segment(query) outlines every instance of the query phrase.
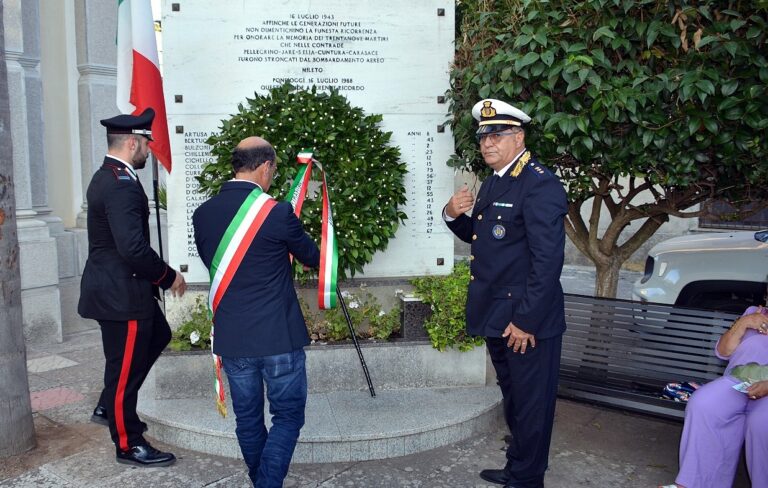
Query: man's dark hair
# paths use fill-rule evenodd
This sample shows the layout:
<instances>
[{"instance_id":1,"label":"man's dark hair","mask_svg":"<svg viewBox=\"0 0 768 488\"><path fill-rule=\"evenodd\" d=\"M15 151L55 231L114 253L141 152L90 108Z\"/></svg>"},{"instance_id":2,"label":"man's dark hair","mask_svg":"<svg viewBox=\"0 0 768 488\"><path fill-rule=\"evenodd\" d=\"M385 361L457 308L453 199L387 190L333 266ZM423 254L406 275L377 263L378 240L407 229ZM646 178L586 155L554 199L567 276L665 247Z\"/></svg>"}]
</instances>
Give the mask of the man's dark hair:
<instances>
[{"instance_id":1,"label":"man's dark hair","mask_svg":"<svg viewBox=\"0 0 768 488\"><path fill-rule=\"evenodd\" d=\"M132 134L120 134L108 133L107 136L108 149L120 149L125 143L128 139L135 136Z\"/></svg>"},{"instance_id":2,"label":"man's dark hair","mask_svg":"<svg viewBox=\"0 0 768 488\"><path fill-rule=\"evenodd\" d=\"M236 147L233 151L231 160L233 169L235 173L243 171L252 171L256 169L262 164L267 161L275 161L276 157L275 150L269 145L261 145L247 148Z\"/></svg>"}]
</instances>

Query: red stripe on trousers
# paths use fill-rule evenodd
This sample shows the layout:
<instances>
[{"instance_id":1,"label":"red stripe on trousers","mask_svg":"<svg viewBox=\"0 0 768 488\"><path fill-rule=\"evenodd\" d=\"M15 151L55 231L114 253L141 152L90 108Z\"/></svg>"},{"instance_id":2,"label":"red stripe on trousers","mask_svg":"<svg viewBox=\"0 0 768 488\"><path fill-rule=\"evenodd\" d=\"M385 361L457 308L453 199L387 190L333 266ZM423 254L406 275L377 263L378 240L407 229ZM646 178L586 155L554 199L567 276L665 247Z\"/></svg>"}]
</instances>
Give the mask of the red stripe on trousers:
<instances>
[{"instance_id":1,"label":"red stripe on trousers","mask_svg":"<svg viewBox=\"0 0 768 488\"><path fill-rule=\"evenodd\" d=\"M121 370L116 392L114 407L116 425L119 441L120 448L124 451L129 449L127 434L125 428L125 421L123 404L124 398L125 388L128 381L137 332L137 320L128 321L128 327L126 341Z\"/></svg>"}]
</instances>

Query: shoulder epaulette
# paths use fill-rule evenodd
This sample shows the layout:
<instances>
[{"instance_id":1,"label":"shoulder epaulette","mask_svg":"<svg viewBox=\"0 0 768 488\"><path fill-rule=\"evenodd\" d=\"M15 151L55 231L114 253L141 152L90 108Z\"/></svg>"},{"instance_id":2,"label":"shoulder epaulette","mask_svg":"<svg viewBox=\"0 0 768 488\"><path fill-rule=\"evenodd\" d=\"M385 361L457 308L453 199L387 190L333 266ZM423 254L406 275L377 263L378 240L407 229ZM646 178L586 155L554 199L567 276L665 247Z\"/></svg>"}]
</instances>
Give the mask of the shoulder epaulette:
<instances>
[{"instance_id":1,"label":"shoulder epaulette","mask_svg":"<svg viewBox=\"0 0 768 488\"><path fill-rule=\"evenodd\" d=\"M539 178L546 175L550 174L549 170L541 165L536 161L530 161L526 167L534 174Z\"/></svg>"},{"instance_id":2,"label":"shoulder epaulette","mask_svg":"<svg viewBox=\"0 0 768 488\"><path fill-rule=\"evenodd\" d=\"M522 155L514 166L510 174L511 177L518 177L521 172L526 165L531 159L531 153L526 150L523 155Z\"/></svg>"},{"instance_id":3,"label":"shoulder epaulette","mask_svg":"<svg viewBox=\"0 0 768 488\"><path fill-rule=\"evenodd\" d=\"M132 177L126 169L119 167L107 164L105 164L112 173L115 179L119 181L134 181Z\"/></svg>"}]
</instances>

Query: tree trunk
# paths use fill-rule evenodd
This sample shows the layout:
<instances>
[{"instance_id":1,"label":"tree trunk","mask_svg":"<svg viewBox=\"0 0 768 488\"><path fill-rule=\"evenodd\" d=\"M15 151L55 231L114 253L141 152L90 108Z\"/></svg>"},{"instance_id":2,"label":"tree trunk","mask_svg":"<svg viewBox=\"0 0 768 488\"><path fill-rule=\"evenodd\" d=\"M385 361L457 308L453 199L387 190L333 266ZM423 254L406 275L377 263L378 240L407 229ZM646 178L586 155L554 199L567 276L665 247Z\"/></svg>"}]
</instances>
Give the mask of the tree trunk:
<instances>
[{"instance_id":1,"label":"tree trunk","mask_svg":"<svg viewBox=\"0 0 768 488\"><path fill-rule=\"evenodd\" d=\"M18 240L17 236L13 179L13 166L8 85L3 22L0 21L0 459L29 450L35 446L35 440L26 364L26 348L23 334ZM0 20L2 20L3 6L0 1Z\"/></svg>"},{"instance_id":2,"label":"tree trunk","mask_svg":"<svg viewBox=\"0 0 768 488\"><path fill-rule=\"evenodd\" d=\"M607 263L595 262L596 269L595 286L595 297L615 298L617 294L619 276L619 272L621 267L622 261L618 259L610 259Z\"/></svg>"}]
</instances>

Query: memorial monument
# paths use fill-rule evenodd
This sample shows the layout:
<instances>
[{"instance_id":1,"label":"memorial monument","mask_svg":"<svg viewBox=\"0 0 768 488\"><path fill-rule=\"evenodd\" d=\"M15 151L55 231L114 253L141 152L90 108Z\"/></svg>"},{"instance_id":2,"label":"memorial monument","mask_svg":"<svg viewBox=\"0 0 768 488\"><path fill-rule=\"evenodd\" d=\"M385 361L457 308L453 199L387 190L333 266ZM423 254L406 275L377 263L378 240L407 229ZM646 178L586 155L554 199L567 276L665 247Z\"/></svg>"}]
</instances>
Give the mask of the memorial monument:
<instances>
[{"instance_id":1,"label":"memorial monument","mask_svg":"<svg viewBox=\"0 0 768 488\"><path fill-rule=\"evenodd\" d=\"M442 204L453 193L454 172L444 164L454 149L444 95L449 86L449 70L453 58L454 3L446 0L429 0L415 4L404 0L381 3L335 0L319 3L307 1L275 2L258 1L210 3L204 0L163 3L164 85L174 164L168 183L169 260L185 274L187 281L207 290L209 275L196 254L190 215L207 196L199 192L197 177L214 156L207 141L244 103L255 94L262 96L287 82L300 89L336 90L367 115L382 115L381 130L392 133L389 144L398 148L408 171L403 178L408 202L400 210L408 216L384 252L378 252L357 278L394 278L451 273L453 265L453 238L440 220ZM487 384L485 350L438 352L425 342L380 344L365 348L377 397L370 398L351 346L310 347L307 352L309 384L308 415L293 462L325 462L393 457L445 445L497 426L500 400L496 386ZM233 417L219 418L212 394L209 354L202 353L165 354L148 379L138 409L155 437L166 442L211 453L238 456ZM319 142L311 149L325 154L323 164L332 165L333 152ZM240 119L244 136L261 135L279 148L282 140L269 138L271 133L250 134ZM291 123L279 114L264 114L275 117L275 123ZM282 168L295 163L281 160Z\"/></svg>"},{"instance_id":2,"label":"memorial monument","mask_svg":"<svg viewBox=\"0 0 768 488\"><path fill-rule=\"evenodd\" d=\"M355 106L361 107L369 114L383 114L382 130L392 132L391 144L398 146L409 171L405 178L408 202L402 210L409 216L385 251L377 254L364 270L364 277L397 277L427 274L447 274L452 270L453 238L440 221L440 207L453 192L453 171L444 164L454 149L443 95L449 87L449 70L453 55L454 22L453 3L444 1L410 2L404 0L382 3L335 1L322 2L220 2L214 10L206 0L189 0L181 3L165 2L163 9L165 91L175 169L168 180L168 218L170 263L184 272L189 283L208 283L207 273L196 255L189 216L205 197L199 193L195 177L212 157L206 141L246 98L288 82L299 88L336 89ZM278 147L281 141L270 141Z\"/></svg>"}]
</instances>

